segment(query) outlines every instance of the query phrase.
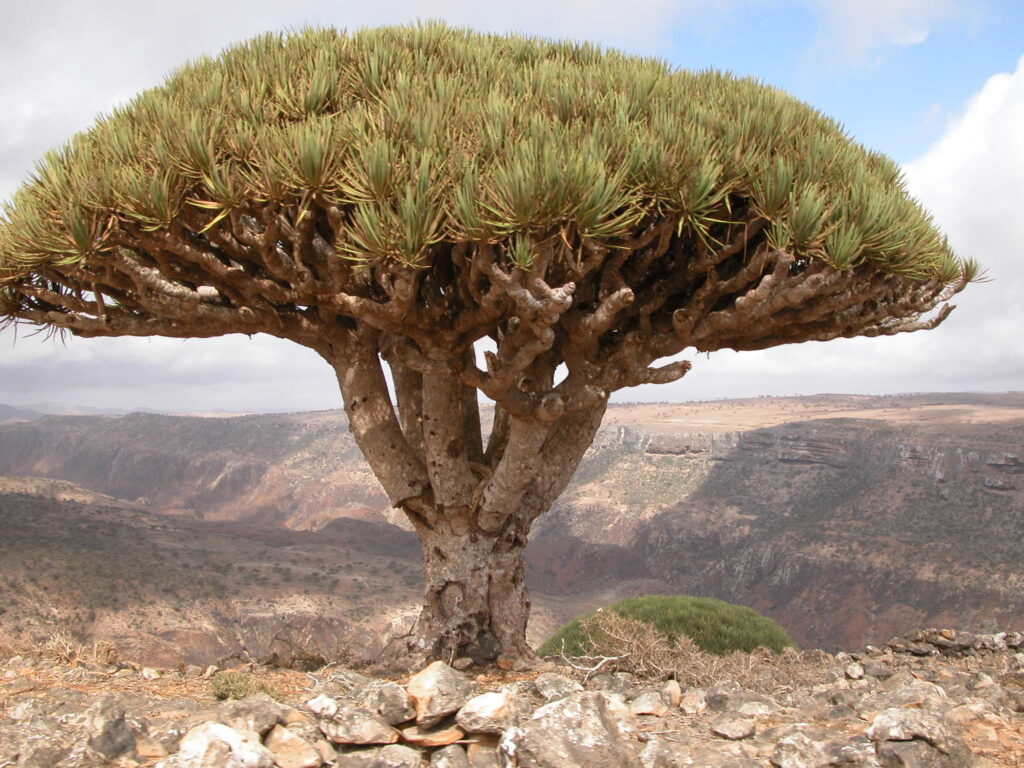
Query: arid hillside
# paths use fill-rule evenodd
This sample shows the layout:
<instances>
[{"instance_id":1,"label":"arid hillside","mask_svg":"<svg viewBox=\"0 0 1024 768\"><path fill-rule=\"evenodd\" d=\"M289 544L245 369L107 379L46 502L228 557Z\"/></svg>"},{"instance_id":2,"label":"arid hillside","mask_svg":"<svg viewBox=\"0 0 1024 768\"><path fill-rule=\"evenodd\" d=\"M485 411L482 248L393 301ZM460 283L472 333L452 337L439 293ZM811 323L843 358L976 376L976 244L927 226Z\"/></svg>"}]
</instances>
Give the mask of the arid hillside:
<instances>
[{"instance_id":1,"label":"arid hillside","mask_svg":"<svg viewBox=\"0 0 1024 768\"><path fill-rule=\"evenodd\" d=\"M644 591L668 591L710 595L747 604L779 620L805 646L852 648L926 625L1021 628L1024 617L1024 395L942 395L875 398L839 396L614 406L575 480L553 511L539 521L529 552L529 576L539 609L531 633L537 638L564 617L614 598ZM418 588L415 541L387 523L396 521L347 432L343 413L321 413L205 418L136 414L120 417L50 416L0 425L0 475L59 479L79 486L20 487L11 483L0 502L8 531L35 524L35 560L51 565L39 572L78 575L44 585L58 603L74 585L88 583L96 553L117 536L121 550L141 547L139 565L110 575L107 590L142 568L154 551L183 568L154 577L153 605L180 602L214 627L207 607L228 595L246 616L283 610L288 615L330 614L340 622L360 619L355 593L369 595L363 603L403 610L415 602ZM77 524L91 534L70 537L63 559L48 555L53 531L74 531ZM0 549L5 574L20 574L26 547ZM226 562L218 585L182 591L183 584ZM100 526L75 520L99 508L121 510ZM344 587L372 563L380 572L360 589ZM61 522L42 524L45 514L58 514ZM403 551L377 551L403 541ZM79 498L86 490L110 498ZM28 587L4 595L33 595ZM0 619L10 629L11 610ZM104 562L128 562L111 554Z\"/></svg>"}]
</instances>

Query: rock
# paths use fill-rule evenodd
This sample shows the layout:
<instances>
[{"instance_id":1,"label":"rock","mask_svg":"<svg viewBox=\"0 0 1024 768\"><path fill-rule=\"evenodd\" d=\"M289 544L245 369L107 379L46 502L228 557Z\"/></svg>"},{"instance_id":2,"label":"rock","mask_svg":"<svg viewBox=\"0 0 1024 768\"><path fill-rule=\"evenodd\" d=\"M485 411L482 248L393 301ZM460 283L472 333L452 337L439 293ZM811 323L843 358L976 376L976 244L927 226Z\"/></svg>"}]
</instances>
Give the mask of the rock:
<instances>
[{"instance_id":1,"label":"rock","mask_svg":"<svg viewBox=\"0 0 1024 768\"><path fill-rule=\"evenodd\" d=\"M474 663L472 659L468 657L461 657L456 659L452 663L452 667L459 671L464 671L472 667Z\"/></svg>"},{"instance_id":2,"label":"rock","mask_svg":"<svg viewBox=\"0 0 1024 768\"><path fill-rule=\"evenodd\" d=\"M844 673L846 677L852 680L859 680L864 678L865 674L864 668L859 663L853 662L844 667Z\"/></svg>"},{"instance_id":3,"label":"rock","mask_svg":"<svg viewBox=\"0 0 1024 768\"><path fill-rule=\"evenodd\" d=\"M966 768L972 764L972 753L954 725L939 715L914 709L903 709L891 708L878 714L867 731L867 736L876 743L876 750L883 766L897 768L917 768Z\"/></svg>"},{"instance_id":4,"label":"rock","mask_svg":"<svg viewBox=\"0 0 1024 768\"><path fill-rule=\"evenodd\" d=\"M528 721L506 731L498 748L512 764L524 768L577 768L581 766L628 768L642 768L637 749L629 738L633 724L631 715L620 698L613 694L587 691L575 693L540 707Z\"/></svg>"},{"instance_id":5,"label":"rock","mask_svg":"<svg viewBox=\"0 0 1024 768\"><path fill-rule=\"evenodd\" d=\"M366 687L363 693L358 699L358 704L378 713L390 724L394 726L411 720L415 717L416 712L411 699L403 687L393 681Z\"/></svg>"},{"instance_id":6,"label":"rock","mask_svg":"<svg viewBox=\"0 0 1024 768\"><path fill-rule=\"evenodd\" d=\"M185 665L182 676L186 678L194 678L201 677L204 671L203 668L196 665Z\"/></svg>"},{"instance_id":7,"label":"rock","mask_svg":"<svg viewBox=\"0 0 1024 768\"><path fill-rule=\"evenodd\" d=\"M867 717L887 709L912 707L940 712L949 711L954 705L943 689L931 683L917 681L913 684L890 691L885 691L868 696L854 705L861 715Z\"/></svg>"},{"instance_id":8,"label":"rock","mask_svg":"<svg viewBox=\"0 0 1024 768\"><path fill-rule=\"evenodd\" d=\"M787 730L778 740L768 762L776 768L825 768L833 764L840 745L832 741L835 734L821 729L796 726Z\"/></svg>"},{"instance_id":9,"label":"rock","mask_svg":"<svg viewBox=\"0 0 1024 768\"><path fill-rule=\"evenodd\" d=\"M680 704L682 693L680 685L677 680L671 679L663 684L659 691L660 695L668 707L678 707Z\"/></svg>"},{"instance_id":10,"label":"rock","mask_svg":"<svg viewBox=\"0 0 1024 768\"><path fill-rule=\"evenodd\" d=\"M327 738L334 743L353 745L392 744L398 740L400 734L389 723L376 713L347 701L338 701L322 695L306 703L309 709L317 715L320 728Z\"/></svg>"},{"instance_id":11,"label":"rock","mask_svg":"<svg viewBox=\"0 0 1024 768\"><path fill-rule=\"evenodd\" d=\"M497 742L492 743L488 742L471 742L467 747L467 758L469 762L470 768L501 768L505 765L501 761L497 745Z\"/></svg>"},{"instance_id":12,"label":"rock","mask_svg":"<svg viewBox=\"0 0 1024 768\"><path fill-rule=\"evenodd\" d=\"M336 768L419 768L421 761L421 753L417 750L402 745L393 744L384 747L364 750L344 754L337 757Z\"/></svg>"},{"instance_id":13,"label":"rock","mask_svg":"<svg viewBox=\"0 0 1024 768\"><path fill-rule=\"evenodd\" d=\"M747 716L766 715L776 711L779 707L772 699L764 695L746 691L728 696L726 708L728 712Z\"/></svg>"},{"instance_id":14,"label":"rock","mask_svg":"<svg viewBox=\"0 0 1024 768\"><path fill-rule=\"evenodd\" d=\"M264 744L273 755L275 763L279 768L319 768L322 762L320 754L312 743L288 728L277 724L270 730L265 739Z\"/></svg>"},{"instance_id":15,"label":"rock","mask_svg":"<svg viewBox=\"0 0 1024 768\"><path fill-rule=\"evenodd\" d=\"M431 755L430 759L429 768L470 768L470 764L466 752L462 746L453 744L434 751Z\"/></svg>"},{"instance_id":16,"label":"rock","mask_svg":"<svg viewBox=\"0 0 1024 768\"><path fill-rule=\"evenodd\" d=\"M435 661L411 678L406 686L406 690L413 703L417 725L429 727L437 723L446 716L459 710L469 698L473 689L465 677L442 661Z\"/></svg>"},{"instance_id":17,"label":"rock","mask_svg":"<svg viewBox=\"0 0 1024 768\"><path fill-rule=\"evenodd\" d=\"M887 664L879 661L869 660L860 663L865 675L880 680L886 680L894 674L895 670Z\"/></svg>"},{"instance_id":18,"label":"rock","mask_svg":"<svg viewBox=\"0 0 1024 768\"><path fill-rule=\"evenodd\" d=\"M112 759L134 751L136 746L135 734L126 721L124 707L119 705L113 698L104 696L83 713L84 726L87 737L86 743L89 748L108 759Z\"/></svg>"},{"instance_id":19,"label":"rock","mask_svg":"<svg viewBox=\"0 0 1024 768\"><path fill-rule=\"evenodd\" d=\"M153 680L157 679L161 677L161 673L157 669L149 667L145 667L141 669L140 674L143 679L149 680Z\"/></svg>"},{"instance_id":20,"label":"rock","mask_svg":"<svg viewBox=\"0 0 1024 768\"><path fill-rule=\"evenodd\" d=\"M574 680L564 675L556 673L543 673L535 679L533 684L536 691L545 701L549 702L564 698L569 695L583 690L583 686Z\"/></svg>"},{"instance_id":21,"label":"rock","mask_svg":"<svg viewBox=\"0 0 1024 768\"><path fill-rule=\"evenodd\" d=\"M756 731L754 720L749 717L743 717L727 713L718 716L711 724L711 731L714 735L731 740L740 740L748 738L754 735Z\"/></svg>"},{"instance_id":22,"label":"rock","mask_svg":"<svg viewBox=\"0 0 1024 768\"><path fill-rule=\"evenodd\" d=\"M267 694L259 694L247 698L224 702L218 707L217 714L218 721L237 730L252 730L264 735L280 722L288 708L272 699Z\"/></svg>"},{"instance_id":23,"label":"rock","mask_svg":"<svg viewBox=\"0 0 1024 768\"><path fill-rule=\"evenodd\" d=\"M462 739L465 734L460 728L452 726L446 727L437 727L430 729L422 729L417 726L411 726L401 730L401 739L405 742L421 748L428 748L446 746Z\"/></svg>"},{"instance_id":24,"label":"rock","mask_svg":"<svg viewBox=\"0 0 1024 768\"><path fill-rule=\"evenodd\" d=\"M706 690L699 688L689 688L682 696L679 705L683 712L689 715L695 715L703 713L707 709Z\"/></svg>"},{"instance_id":25,"label":"rock","mask_svg":"<svg viewBox=\"0 0 1024 768\"><path fill-rule=\"evenodd\" d=\"M456 716L456 723L467 733L480 733L499 734L516 723L516 703L512 695L506 691L499 691L481 694L470 699L459 711Z\"/></svg>"},{"instance_id":26,"label":"rock","mask_svg":"<svg viewBox=\"0 0 1024 768\"><path fill-rule=\"evenodd\" d=\"M191 729L182 739L177 753L165 763L174 768L273 768L274 764L273 754L259 742L259 734L253 731L237 731L221 723L206 722Z\"/></svg>"},{"instance_id":27,"label":"rock","mask_svg":"<svg viewBox=\"0 0 1024 768\"><path fill-rule=\"evenodd\" d=\"M740 693L743 689L735 681L724 681L707 689L706 696L707 707L713 711L724 711L728 708L730 697Z\"/></svg>"},{"instance_id":28,"label":"rock","mask_svg":"<svg viewBox=\"0 0 1024 768\"><path fill-rule=\"evenodd\" d=\"M322 694L308 701L306 705L309 710L318 717L331 719L338 710L338 702L327 696Z\"/></svg>"},{"instance_id":29,"label":"rock","mask_svg":"<svg viewBox=\"0 0 1024 768\"><path fill-rule=\"evenodd\" d=\"M656 691L643 692L629 703L630 712L635 715L643 715L664 716L668 711L668 707L662 698L660 692Z\"/></svg>"}]
</instances>

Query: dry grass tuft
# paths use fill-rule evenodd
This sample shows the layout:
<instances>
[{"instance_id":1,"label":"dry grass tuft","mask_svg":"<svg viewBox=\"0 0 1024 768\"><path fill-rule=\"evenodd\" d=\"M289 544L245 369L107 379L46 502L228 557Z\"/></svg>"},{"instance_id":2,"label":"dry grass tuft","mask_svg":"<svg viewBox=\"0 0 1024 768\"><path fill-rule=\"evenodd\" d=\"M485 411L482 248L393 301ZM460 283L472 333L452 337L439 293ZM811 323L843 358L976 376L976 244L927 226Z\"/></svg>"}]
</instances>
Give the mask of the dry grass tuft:
<instances>
[{"instance_id":1,"label":"dry grass tuft","mask_svg":"<svg viewBox=\"0 0 1024 768\"><path fill-rule=\"evenodd\" d=\"M758 648L753 651L718 655L702 651L689 637L683 636L670 640L648 623L621 616L612 611L602 611L581 622L581 628L588 640L597 651L595 656L575 661L573 666L593 672L626 671L643 680L662 680L674 678L683 686L707 687L726 680L733 680L745 688L766 693L779 692L823 681L827 667L835 665L829 655L821 651L800 651L790 648L778 653L766 648Z\"/></svg>"}]
</instances>

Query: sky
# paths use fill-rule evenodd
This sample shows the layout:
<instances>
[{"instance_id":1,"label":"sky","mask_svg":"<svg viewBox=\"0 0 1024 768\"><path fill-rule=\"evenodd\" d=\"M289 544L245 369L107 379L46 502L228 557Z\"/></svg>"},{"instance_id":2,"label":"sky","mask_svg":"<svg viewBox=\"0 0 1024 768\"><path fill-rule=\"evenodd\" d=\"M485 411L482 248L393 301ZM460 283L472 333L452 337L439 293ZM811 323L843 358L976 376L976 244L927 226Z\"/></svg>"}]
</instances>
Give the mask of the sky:
<instances>
[{"instance_id":1,"label":"sky","mask_svg":"<svg viewBox=\"0 0 1024 768\"><path fill-rule=\"evenodd\" d=\"M0 201L8 199L45 151L91 125L96 116L156 84L184 61L269 30L316 25L352 29L433 19L482 31L515 32L592 41L633 53L658 56L683 69L715 68L753 77L784 89L842 122L858 142L889 155L902 165L911 193L925 205L958 252L981 260L991 280L970 286L953 301L958 307L938 330L894 337L797 344L756 352L681 355L695 366L681 382L621 390L617 401L680 401L829 392L871 394L907 392L1024 390L1024 36L1024 4L1016 0L632 0L490 0L405 1L297 0L292 2L192 0L155 4L110 0L38 0L32 3L5 3L0 39ZM268 337L231 336L207 340L46 338L23 329L0 331L0 403L23 405L47 401L102 408L205 412L295 411L341 407L332 370L310 350Z\"/></svg>"}]
</instances>

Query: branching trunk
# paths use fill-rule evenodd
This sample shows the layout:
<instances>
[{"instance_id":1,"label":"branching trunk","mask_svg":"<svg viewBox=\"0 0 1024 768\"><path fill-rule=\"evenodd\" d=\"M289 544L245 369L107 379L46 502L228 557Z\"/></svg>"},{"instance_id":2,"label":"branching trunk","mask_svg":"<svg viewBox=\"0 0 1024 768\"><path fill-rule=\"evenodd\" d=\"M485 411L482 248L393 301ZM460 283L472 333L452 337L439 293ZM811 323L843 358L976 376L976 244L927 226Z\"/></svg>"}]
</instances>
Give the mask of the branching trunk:
<instances>
[{"instance_id":1,"label":"branching trunk","mask_svg":"<svg viewBox=\"0 0 1024 768\"><path fill-rule=\"evenodd\" d=\"M394 505L405 510L421 541L426 585L423 610L410 636L396 640L385 655L390 662L409 664L432 658L470 657L481 664L502 657L510 659L533 658L526 637L530 603L524 580L523 555L532 522L547 509L568 483L598 429L605 406L602 400L586 409L570 411L551 421L509 415L501 408L486 454L483 450L476 394L453 375L418 373L392 362L397 405L393 403L373 344L347 347L346 356L331 360L337 372L354 437Z\"/></svg>"}]
</instances>

